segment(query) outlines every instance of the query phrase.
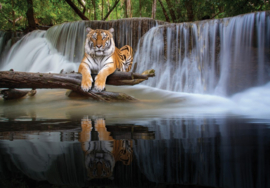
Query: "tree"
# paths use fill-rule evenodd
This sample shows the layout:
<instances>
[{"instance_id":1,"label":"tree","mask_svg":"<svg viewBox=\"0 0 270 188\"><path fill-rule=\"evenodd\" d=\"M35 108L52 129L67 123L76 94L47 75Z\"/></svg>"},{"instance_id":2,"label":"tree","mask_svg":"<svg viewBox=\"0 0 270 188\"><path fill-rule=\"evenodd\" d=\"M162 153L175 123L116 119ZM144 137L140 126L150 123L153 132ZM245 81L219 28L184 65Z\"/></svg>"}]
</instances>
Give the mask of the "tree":
<instances>
[{"instance_id":1,"label":"tree","mask_svg":"<svg viewBox=\"0 0 270 188\"><path fill-rule=\"evenodd\" d=\"M92 0L92 2L94 10L94 20L97 20L97 16L96 11L97 13L96 8L96 4L95 0Z\"/></svg>"},{"instance_id":2,"label":"tree","mask_svg":"<svg viewBox=\"0 0 270 188\"><path fill-rule=\"evenodd\" d=\"M167 5L171 16L172 22L175 22L176 21L176 17L173 6L172 5L170 1L171 0L166 0Z\"/></svg>"},{"instance_id":3,"label":"tree","mask_svg":"<svg viewBox=\"0 0 270 188\"><path fill-rule=\"evenodd\" d=\"M26 18L27 16L29 30L31 31L36 29L36 25L34 17L33 2L32 0L27 0L27 6L28 8L26 14Z\"/></svg>"},{"instance_id":4,"label":"tree","mask_svg":"<svg viewBox=\"0 0 270 188\"><path fill-rule=\"evenodd\" d=\"M116 0L115 3L112 8L111 7L107 14L103 19L104 20L106 20L111 13L115 8L120 1L121 0Z\"/></svg>"},{"instance_id":5,"label":"tree","mask_svg":"<svg viewBox=\"0 0 270 188\"><path fill-rule=\"evenodd\" d=\"M141 0L139 0L139 6L140 18L142 15L141 2Z\"/></svg>"},{"instance_id":6,"label":"tree","mask_svg":"<svg viewBox=\"0 0 270 188\"><path fill-rule=\"evenodd\" d=\"M193 4L192 0L188 0L186 1L185 2L187 13L188 21L194 21L193 5Z\"/></svg>"},{"instance_id":7,"label":"tree","mask_svg":"<svg viewBox=\"0 0 270 188\"><path fill-rule=\"evenodd\" d=\"M78 7L70 0L65 0L75 12L82 20L89 20L84 14L84 13L80 11Z\"/></svg>"},{"instance_id":8,"label":"tree","mask_svg":"<svg viewBox=\"0 0 270 188\"><path fill-rule=\"evenodd\" d=\"M101 17L104 21L103 12L104 4L104 0L102 0L102 6L101 11L102 9Z\"/></svg>"},{"instance_id":9,"label":"tree","mask_svg":"<svg viewBox=\"0 0 270 188\"><path fill-rule=\"evenodd\" d=\"M152 18L155 19L156 17L156 0L153 0L152 9Z\"/></svg>"},{"instance_id":10,"label":"tree","mask_svg":"<svg viewBox=\"0 0 270 188\"><path fill-rule=\"evenodd\" d=\"M78 0L78 2L83 8L83 12L81 12L85 15L86 8L85 4L87 3L82 1L83 0Z\"/></svg>"},{"instance_id":11,"label":"tree","mask_svg":"<svg viewBox=\"0 0 270 188\"><path fill-rule=\"evenodd\" d=\"M0 30L23 30L27 29L32 30L36 28L41 28L41 26L50 26L66 22L80 20L87 20L92 18L92 20L106 20L110 15L110 19L118 19L130 17L151 17L160 20L177 23L182 22L193 21L212 18L219 18L228 17L250 12L268 10L270 9L270 2L263 0L191 0L158 0L158 4L156 0L74 0L1 0L0 11Z\"/></svg>"},{"instance_id":12,"label":"tree","mask_svg":"<svg viewBox=\"0 0 270 188\"><path fill-rule=\"evenodd\" d=\"M170 19L164 6L161 0L159 0L159 2L162 8L162 10L167 22L170 22Z\"/></svg>"},{"instance_id":13,"label":"tree","mask_svg":"<svg viewBox=\"0 0 270 188\"><path fill-rule=\"evenodd\" d=\"M127 13L128 17L130 17L131 19L132 15L132 7L131 0L127 0Z\"/></svg>"}]
</instances>

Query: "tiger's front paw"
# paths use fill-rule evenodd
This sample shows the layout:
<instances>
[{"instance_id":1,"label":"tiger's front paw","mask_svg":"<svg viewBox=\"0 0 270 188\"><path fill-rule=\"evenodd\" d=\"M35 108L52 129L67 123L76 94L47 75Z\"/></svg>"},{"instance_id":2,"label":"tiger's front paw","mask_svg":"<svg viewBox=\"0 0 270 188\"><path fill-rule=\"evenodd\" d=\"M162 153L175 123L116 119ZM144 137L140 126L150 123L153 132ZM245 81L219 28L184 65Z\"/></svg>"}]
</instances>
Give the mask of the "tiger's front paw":
<instances>
[{"instance_id":1,"label":"tiger's front paw","mask_svg":"<svg viewBox=\"0 0 270 188\"><path fill-rule=\"evenodd\" d=\"M82 90L84 90L86 92L90 90L91 89L93 80L91 76L89 76L85 78L82 78L81 86Z\"/></svg>"},{"instance_id":2,"label":"tiger's front paw","mask_svg":"<svg viewBox=\"0 0 270 188\"><path fill-rule=\"evenodd\" d=\"M100 75L97 75L95 79L95 90L99 92L103 91L105 88L106 82L105 84L106 80L106 79L100 77Z\"/></svg>"},{"instance_id":3,"label":"tiger's front paw","mask_svg":"<svg viewBox=\"0 0 270 188\"><path fill-rule=\"evenodd\" d=\"M82 119L81 122L81 126L82 130L86 130L87 131L88 130L89 132L92 128L92 124L91 120L87 119Z\"/></svg>"}]
</instances>

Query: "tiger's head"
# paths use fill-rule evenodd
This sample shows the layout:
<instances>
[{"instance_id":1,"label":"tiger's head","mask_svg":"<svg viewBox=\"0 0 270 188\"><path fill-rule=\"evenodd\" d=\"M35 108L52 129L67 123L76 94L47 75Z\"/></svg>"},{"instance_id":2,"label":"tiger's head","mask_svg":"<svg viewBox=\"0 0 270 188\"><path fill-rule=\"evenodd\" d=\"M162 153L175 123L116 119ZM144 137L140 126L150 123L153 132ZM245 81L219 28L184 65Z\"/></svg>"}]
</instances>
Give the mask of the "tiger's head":
<instances>
[{"instance_id":1,"label":"tiger's head","mask_svg":"<svg viewBox=\"0 0 270 188\"><path fill-rule=\"evenodd\" d=\"M88 27L87 29L86 27L87 36L85 44L85 53L86 53L92 56L108 56L115 52L115 44L113 39L113 35L114 29L112 28L108 30L102 30L100 29L94 30Z\"/></svg>"},{"instance_id":2,"label":"tiger's head","mask_svg":"<svg viewBox=\"0 0 270 188\"><path fill-rule=\"evenodd\" d=\"M86 153L85 158L85 163L88 173L89 178L92 179L108 178L111 179L113 178L113 171L115 164L115 160L110 150L112 150L112 142L110 141L91 141L93 142L89 142L89 149Z\"/></svg>"}]
</instances>

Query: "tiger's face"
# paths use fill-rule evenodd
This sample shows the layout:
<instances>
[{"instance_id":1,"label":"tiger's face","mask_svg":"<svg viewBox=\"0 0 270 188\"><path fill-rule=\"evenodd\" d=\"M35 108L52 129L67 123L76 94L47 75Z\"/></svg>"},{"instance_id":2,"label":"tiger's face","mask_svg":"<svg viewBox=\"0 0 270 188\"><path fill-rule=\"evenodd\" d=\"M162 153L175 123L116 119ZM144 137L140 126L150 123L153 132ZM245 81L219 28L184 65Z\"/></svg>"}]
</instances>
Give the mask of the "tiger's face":
<instances>
[{"instance_id":1,"label":"tiger's face","mask_svg":"<svg viewBox=\"0 0 270 188\"><path fill-rule=\"evenodd\" d=\"M115 160L111 152L113 142L109 141L92 141L94 142L89 142L89 149L86 154L85 157L85 164L87 168L88 174L90 178L90 179L99 178L111 178L113 174L113 170L115 165Z\"/></svg>"},{"instance_id":2,"label":"tiger's face","mask_svg":"<svg viewBox=\"0 0 270 188\"><path fill-rule=\"evenodd\" d=\"M94 30L90 28L87 28L86 30L87 34L88 32L85 45L85 52L90 55L99 56L107 56L112 54L115 50L115 44L113 39L113 35L114 29L112 28L108 30L102 30L100 29Z\"/></svg>"}]
</instances>

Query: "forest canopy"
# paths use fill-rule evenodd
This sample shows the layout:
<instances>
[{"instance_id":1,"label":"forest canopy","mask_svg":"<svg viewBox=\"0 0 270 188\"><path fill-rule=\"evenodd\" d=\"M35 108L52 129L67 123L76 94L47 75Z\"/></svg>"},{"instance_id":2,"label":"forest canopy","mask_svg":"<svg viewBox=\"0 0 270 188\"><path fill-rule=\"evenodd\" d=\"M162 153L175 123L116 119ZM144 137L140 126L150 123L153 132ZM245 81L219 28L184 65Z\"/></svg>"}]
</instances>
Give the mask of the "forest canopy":
<instances>
[{"instance_id":1,"label":"forest canopy","mask_svg":"<svg viewBox=\"0 0 270 188\"><path fill-rule=\"evenodd\" d=\"M65 22L81 20L113 20L125 18L140 17L148 17L173 23L180 22L186 22L209 19L228 17L251 12L269 10L270 8L269 0L41 0L1 0L0 7L0 30L29 30L40 29Z\"/></svg>"}]
</instances>

